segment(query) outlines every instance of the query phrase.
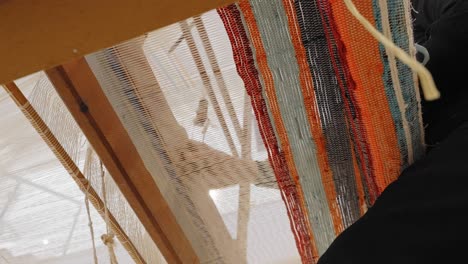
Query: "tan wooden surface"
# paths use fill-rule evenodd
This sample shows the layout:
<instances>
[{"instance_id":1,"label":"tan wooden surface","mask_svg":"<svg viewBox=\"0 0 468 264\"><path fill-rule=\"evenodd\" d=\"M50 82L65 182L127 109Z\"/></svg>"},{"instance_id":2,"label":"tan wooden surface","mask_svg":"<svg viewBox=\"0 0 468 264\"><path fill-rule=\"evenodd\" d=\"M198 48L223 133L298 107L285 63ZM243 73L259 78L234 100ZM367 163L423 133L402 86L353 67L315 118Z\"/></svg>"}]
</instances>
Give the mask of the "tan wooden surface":
<instances>
[{"instance_id":1,"label":"tan wooden surface","mask_svg":"<svg viewBox=\"0 0 468 264\"><path fill-rule=\"evenodd\" d=\"M49 78L97 153L100 157L129 203L164 256L169 263L199 263L198 258L158 188L152 177L145 167L141 158L93 74L86 61L82 58L46 71Z\"/></svg>"},{"instance_id":2,"label":"tan wooden surface","mask_svg":"<svg viewBox=\"0 0 468 264\"><path fill-rule=\"evenodd\" d=\"M0 84L5 83L43 69L47 69L98 50L118 43L156 29L227 4L235 2L234 0L100 0L0 0Z\"/></svg>"}]
</instances>

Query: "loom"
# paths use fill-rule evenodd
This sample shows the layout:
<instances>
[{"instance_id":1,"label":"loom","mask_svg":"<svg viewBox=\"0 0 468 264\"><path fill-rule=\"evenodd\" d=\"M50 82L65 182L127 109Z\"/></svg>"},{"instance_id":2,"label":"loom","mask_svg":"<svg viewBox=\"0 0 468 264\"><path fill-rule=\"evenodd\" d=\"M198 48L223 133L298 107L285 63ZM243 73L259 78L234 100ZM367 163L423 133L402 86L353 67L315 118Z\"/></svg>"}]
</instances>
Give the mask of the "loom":
<instances>
[{"instance_id":1,"label":"loom","mask_svg":"<svg viewBox=\"0 0 468 264\"><path fill-rule=\"evenodd\" d=\"M0 53L2 58L0 80L5 89L0 92L0 108L4 114L0 121L0 263L291 263L315 263L337 236L363 215L390 183L396 180L402 170L424 156L425 149L420 90L427 100L437 99L439 94L428 71L416 59L409 0L269 0L149 1L69 1L45 0L40 3L0 0Z\"/></svg>"}]
</instances>

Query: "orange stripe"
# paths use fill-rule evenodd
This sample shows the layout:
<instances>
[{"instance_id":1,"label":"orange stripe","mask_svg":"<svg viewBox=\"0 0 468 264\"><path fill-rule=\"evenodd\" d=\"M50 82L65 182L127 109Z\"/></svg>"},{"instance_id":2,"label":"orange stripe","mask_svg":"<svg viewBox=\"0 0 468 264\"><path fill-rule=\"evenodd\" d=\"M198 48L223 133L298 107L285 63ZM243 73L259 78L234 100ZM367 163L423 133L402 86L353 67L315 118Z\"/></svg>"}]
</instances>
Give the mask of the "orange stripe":
<instances>
[{"instance_id":1,"label":"orange stripe","mask_svg":"<svg viewBox=\"0 0 468 264\"><path fill-rule=\"evenodd\" d=\"M370 35L348 11L343 1L339 0L332 0L331 3L335 23L342 40L346 48L346 59L353 79L357 88L353 91L362 117L365 132L370 149L373 165L373 171L380 194L387 185L397 178L401 167L401 160L395 128L389 107L382 78L384 69L380 59L379 46L378 42ZM360 0L355 3L360 12L370 21L374 21L372 1L368 0Z\"/></svg>"},{"instance_id":2,"label":"orange stripe","mask_svg":"<svg viewBox=\"0 0 468 264\"><path fill-rule=\"evenodd\" d=\"M318 109L315 99L315 93L313 83L313 78L309 66L305 49L302 43L301 34L294 6L293 0L283 0L283 4L288 18L288 22L291 39L295 49L299 68L299 75L305 106L311 129L311 133L317 148L316 154L328 203L334 224L335 233L338 234L342 232L344 228L339 206L337 199L337 195L333 177L333 173L329 165L325 138L320 124L320 120L315 109Z\"/></svg>"},{"instance_id":3,"label":"orange stripe","mask_svg":"<svg viewBox=\"0 0 468 264\"><path fill-rule=\"evenodd\" d=\"M259 70L264 81L264 86L275 123L285 155L289 170L296 185L300 197L302 212L309 212L305 205L302 188L299 179L298 172L297 172L287 134L282 118L280 114L280 110L276 95L274 82L271 71L268 65L267 57L260 35L252 9L248 0L240 0L239 6L244 15L245 21L250 33L251 39L256 52L256 58ZM311 250L314 258L318 258L318 251L316 247L308 216L306 213L304 216L306 220L310 239L310 249L306 248L302 248L301 256L308 255L307 251ZM307 242L303 244L306 245Z\"/></svg>"}]
</instances>

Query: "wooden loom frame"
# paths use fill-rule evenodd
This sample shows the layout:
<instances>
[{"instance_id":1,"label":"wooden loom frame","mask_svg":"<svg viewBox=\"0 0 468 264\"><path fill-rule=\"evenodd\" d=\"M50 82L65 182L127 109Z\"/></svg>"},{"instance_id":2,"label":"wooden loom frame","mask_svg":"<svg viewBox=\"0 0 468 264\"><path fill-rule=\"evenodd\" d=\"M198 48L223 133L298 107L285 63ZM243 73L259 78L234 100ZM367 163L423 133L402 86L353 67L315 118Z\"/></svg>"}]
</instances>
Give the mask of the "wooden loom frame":
<instances>
[{"instance_id":1,"label":"wooden loom frame","mask_svg":"<svg viewBox=\"0 0 468 264\"><path fill-rule=\"evenodd\" d=\"M20 15L27 13L30 17L8 28L0 27L0 34L13 36L0 44L0 51L8 51L8 54L1 54L7 63L10 55L15 54L15 64L0 63L0 83L19 77L29 73L56 65L70 59L81 58L46 71L49 78L84 133L108 169L121 190L161 252L169 263L197 263L199 260L154 182L150 183L150 177L120 121L104 95L99 95L103 92L82 56L96 50L154 29L235 1L231 0L209 0L201 4L194 0L184 1L184 8L176 15L159 11L152 15L164 14L161 18L146 25L148 17L144 17L125 26L123 31L119 27L128 21L115 21L115 17L123 12L117 9L127 5L125 13L129 15L128 8L148 8L167 5L166 0L160 0L145 7L147 0L142 1L144 7L133 7L134 4L123 1L113 1L113 11L118 12L109 19L115 23L108 34L101 34L99 29L111 23L97 16L103 3L96 4L98 9L93 11L87 10L88 1L75 2L61 1L62 7L53 0L46 0L22 13ZM11 18L6 11L16 10L28 6L29 2L19 3L12 1L0 1L0 13L7 26ZM49 13L67 11L71 14L67 21L56 22L57 17L45 15L46 8ZM18 28L27 23L40 16L45 20L33 25L33 30L24 32ZM235 125L240 138L248 138L250 133L242 134L236 119ZM150 194L156 197L157 205L149 204ZM248 156L247 146L242 146L242 156ZM72 24L81 21L87 22L74 29ZM237 221L246 222L248 216L241 216ZM241 238L246 236L246 230L241 230ZM71 31L64 30L65 26L73 27ZM75 44L71 53L68 44ZM248 183L242 183L242 188L248 188ZM46 52L38 52L42 48L46 48ZM124 143L122 147L116 146L122 143L122 138ZM52 41L56 38L65 41ZM38 48L32 46L31 41L34 45L38 44ZM244 127L250 126L244 121ZM78 39L85 34L85 39ZM92 34L99 34L99 39ZM46 26L51 28L44 32ZM144 175L142 181L140 172ZM34 60L29 59L34 55ZM248 203L248 199L242 203ZM200 17L195 18L201 21Z\"/></svg>"},{"instance_id":2,"label":"wooden loom frame","mask_svg":"<svg viewBox=\"0 0 468 264\"><path fill-rule=\"evenodd\" d=\"M83 1L57 0L32 1L0 0L0 35L4 37L0 43L0 84L8 83L9 88L14 88L12 80L40 70L47 69L114 44L181 20L233 2L235 0L211 0L207 1L187 0L180 1L166 0L153 1L149 0L132 1L120 0ZM163 197L145 167L135 148L102 91L84 59L79 59L70 63L47 70L47 74L82 130L108 169L131 206L168 263L199 263L198 258ZM19 93L11 97L24 98ZM94 107L99 105L99 111Z\"/></svg>"}]
</instances>

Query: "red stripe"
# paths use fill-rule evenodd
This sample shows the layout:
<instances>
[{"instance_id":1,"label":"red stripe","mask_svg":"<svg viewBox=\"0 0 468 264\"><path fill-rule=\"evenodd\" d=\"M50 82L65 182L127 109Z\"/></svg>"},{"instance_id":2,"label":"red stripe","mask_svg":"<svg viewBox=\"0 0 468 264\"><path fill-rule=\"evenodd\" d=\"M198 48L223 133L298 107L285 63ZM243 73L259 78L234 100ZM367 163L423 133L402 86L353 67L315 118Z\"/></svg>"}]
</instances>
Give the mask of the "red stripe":
<instances>
[{"instance_id":1,"label":"red stripe","mask_svg":"<svg viewBox=\"0 0 468 264\"><path fill-rule=\"evenodd\" d=\"M260 132L264 143L267 149L269 161L274 171L278 185L290 219L291 229L294 235L297 246L302 259L303 263L315 263L313 255L312 242L308 230L309 228L307 219L302 209L300 195L288 169L284 153L280 149L269 117L265 100L262 93L262 87L257 69L255 63L252 49L250 47L250 42L241 19L241 15L235 4L217 10L225 26L228 35L231 42L234 58L239 76L243 79L247 93L251 96L251 101L259 127Z\"/></svg>"}]
</instances>

